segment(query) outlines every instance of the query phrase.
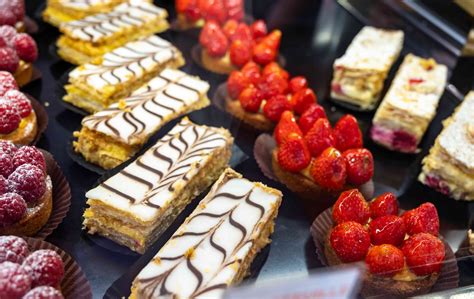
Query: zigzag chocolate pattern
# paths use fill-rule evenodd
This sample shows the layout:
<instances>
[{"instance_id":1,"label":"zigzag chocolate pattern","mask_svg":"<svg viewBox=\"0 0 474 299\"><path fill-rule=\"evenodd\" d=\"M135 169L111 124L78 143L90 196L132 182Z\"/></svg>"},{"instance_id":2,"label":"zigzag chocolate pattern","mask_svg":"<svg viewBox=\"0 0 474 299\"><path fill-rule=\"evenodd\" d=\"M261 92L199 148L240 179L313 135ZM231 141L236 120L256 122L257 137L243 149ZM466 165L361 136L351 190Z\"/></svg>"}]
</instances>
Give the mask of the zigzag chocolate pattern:
<instances>
[{"instance_id":1,"label":"zigzag chocolate pattern","mask_svg":"<svg viewBox=\"0 0 474 299\"><path fill-rule=\"evenodd\" d=\"M89 16L83 19L66 23L61 26L62 31L68 32L71 37L90 42L98 42L103 39L111 36L125 28L137 28L153 19L166 18L167 14L166 10L155 6L147 2L139 1L131 1L131 3L124 3L119 5L110 12Z\"/></svg>"},{"instance_id":2,"label":"zigzag chocolate pattern","mask_svg":"<svg viewBox=\"0 0 474 299\"><path fill-rule=\"evenodd\" d=\"M205 82L192 77L180 71L167 69L163 72L145 86L135 92L122 103L117 103L113 104L107 108L83 119L82 124L91 130L100 132L104 134L131 144L132 139L145 136L154 132L172 117L187 112L189 107L201 99L207 90L208 86Z\"/></svg>"}]
</instances>

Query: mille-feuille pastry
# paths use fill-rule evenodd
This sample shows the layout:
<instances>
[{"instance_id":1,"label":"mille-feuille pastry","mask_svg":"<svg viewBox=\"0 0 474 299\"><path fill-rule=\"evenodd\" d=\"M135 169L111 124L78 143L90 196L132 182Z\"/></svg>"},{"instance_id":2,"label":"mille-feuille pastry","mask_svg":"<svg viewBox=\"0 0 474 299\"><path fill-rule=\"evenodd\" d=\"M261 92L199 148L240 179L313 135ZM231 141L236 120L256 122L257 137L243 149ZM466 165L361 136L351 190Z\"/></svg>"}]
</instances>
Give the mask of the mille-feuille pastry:
<instances>
[{"instance_id":1,"label":"mille-feuille pastry","mask_svg":"<svg viewBox=\"0 0 474 299\"><path fill-rule=\"evenodd\" d=\"M184 65L184 60L180 51L169 42L155 35L136 41L131 42L106 54L99 60L76 67L69 75L69 84L65 86L67 94L63 98L63 100L92 113L106 108L111 104L127 96L133 91L141 86L157 75L165 68L176 68Z\"/></svg>"},{"instance_id":2,"label":"mille-feuille pastry","mask_svg":"<svg viewBox=\"0 0 474 299\"><path fill-rule=\"evenodd\" d=\"M86 193L88 207L84 214L84 226L87 231L92 234L96 233L106 237L137 252L142 253L162 234L193 198L202 192L216 180L228 164L231 154L233 139L226 129L194 124L185 118L164 137L135 161L95 188Z\"/></svg>"},{"instance_id":3,"label":"mille-feuille pastry","mask_svg":"<svg viewBox=\"0 0 474 299\"><path fill-rule=\"evenodd\" d=\"M444 128L436 140L428 155L422 161L423 166L422 171L419 176L419 181L436 190L457 200L474 200L474 120L473 116L474 110L474 93L472 90L459 106L454 114L443 122Z\"/></svg>"},{"instance_id":4,"label":"mille-feuille pastry","mask_svg":"<svg viewBox=\"0 0 474 299\"><path fill-rule=\"evenodd\" d=\"M270 237L282 198L281 192L262 184L249 181L231 169L227 169L222 175L199 205L149 263L142 270L134 280L131 289L131 299L172 297L177 298L220 298L228 286L238 284L249 272L249 267L258 252L270 242Z\"/></svg>"},{"instance_id":5,"label":"mille-feuille pastry","mask_svg":"<svg viewBox=\"0 0 474 299\"><path fill-rule=\"evenodd\" d=\"M435 115L441 95L443 94L447 79L447 68L445 65L437 64L433 58L427 59L408 54L405 58L396 75L389 90L385 96L374 117L371 132L371 137L375 142L392 150L408 153L414 153L418 151L418 146L424 134Z\"/></svg>"},{"instance_id":6,"label":"mille-feuille pastry","mask_svg":"<svg viewBox=\"0 0 474 299\"><path fill-rule=\"evenodd\" d=\"M209 87L208 83L197 78L177 70L166 69L155 78L127 98L93 115L86 117L82 120L82 129L78 132L74 132L77 139L73 144L75 151L81 153L87 161L97 164L106 169L112 168L133 157L146 142L148 138L168 122L188 112L202 108L208 105L209 101L206 94Z\"/></svg>"},{"instance_id":7,"label":"mille-feuille pastry","mask_svg":"<svg viewBox=\"0 0 474 299\"><path fill-rule=\"evenodd\" d=\"M374 109L380 98L385 79L390 69L398 57L403 45L404 33L399 30L387 30L366 26L359 32L353 40L343 56L335 60L334 65L334 73L331 85L331 96L334 100L354 106L362 110L370 110Z\"/></svg>"},{"instance_id":8,"label":"mille-feuille pastry","mask_svg":"<svg viewBox=\"0 0 474 299\"><path fill-rule=\"evenodd\" d=\"M63 59L74 64L84 64L131 41L148 36L154 33L165 31L170 26L166 20L167 11L152 4L145 1L132 0L116 7L108 13L92 15L80 20L65 23L60 26L60 31L64 34L57 40L58 53Z\"/></svg>"}]
</instances>

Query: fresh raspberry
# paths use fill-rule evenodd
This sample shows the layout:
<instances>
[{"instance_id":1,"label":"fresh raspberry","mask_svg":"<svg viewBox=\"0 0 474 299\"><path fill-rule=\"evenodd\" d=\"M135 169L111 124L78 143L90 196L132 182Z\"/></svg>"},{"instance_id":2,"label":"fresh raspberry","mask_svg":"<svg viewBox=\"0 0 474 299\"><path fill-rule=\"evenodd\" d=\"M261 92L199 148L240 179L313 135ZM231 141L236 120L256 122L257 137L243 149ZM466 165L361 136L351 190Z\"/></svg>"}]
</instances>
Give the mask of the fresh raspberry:
<instances>
[{"instance_id":1,"label":"fresh raspberry","mask_svg":"<svg viewBox=\"0 0 474 299\"><path fill-rule=\"evenodd\" d=\"M17 193L22 196L25 201L29 203L34 202L41 198L46 190L45 176L43 171L35 165L29 164L23 164L16 169L8 178L9 185L10 191Z\"/></svg>"},{"instance_id":2,"label":"fresh raspberry","mask_svg":"<svg viewBox=\"0 0 474 299\"><path fill-rule=\"evenodd\" d=\"M21 298L24 299L64 299L64 298L60 291L59 291L53 287L49 286L39 286L29 291L26 295Z\"/></svg>"},{"instance_id":3,"label":"fresh raspberry","mask_svg":"<svg viewBox=\"0 0 474 299\"><path fill-rule=\"evenodd\" d=\"M394 215L387 215L372 220L369 225L369 230L371 237L372 243L376 245L386 244L390 244L398 246L403 242L406 233L406 229L402 218Z\"/></svg>"},{"instance_id":4,"label":"fresh raspberry","mask_svg":"<svg viewBox=\"0 0 474 299\"><path fill-rule=\"evenodd\" d=\"M313 90L309 88L305 88L300 90L293 94L292 98L292 102L294 107L295 112L299 114L303 114L307 108L318 101L315 94Z\"/></svg>"},{"instance_id":5,"label":"fresh raspberry","mask_svg":"<svg viewBox=\"0 0 474 299\"><path fill-rule=\"evenodd\" d=\"M315 103L313 103L305 110L299 119L299 125L304 134L306 134L313 126L316 121L321 118L326 118L326 114L323 107Z\"/></svg>"},{"instance_id":6,"label":"fresh raspberry","mask_svg":"<svg viewBox=\"0 0 474 299\"><path fill-rule=\"evenodd\" d=\"M19 264L23 263L24 259L29 255L29 251L27 242L23 239L19 237L15 236L0 236L0 263L7 261Z\"/></svg>"},{"instance_id":7,"label":"fresh raspberry","mask_svg":"<svg viewBox=\"0 0 474 299\"><path fill-rule=\"evenodd\" d=\"M274 122L278 122L281 117L284 111L291 110L291 105L288 99L285 95L278 95L269 99L266 103L263 109L263 112L265 116L269 119Z\"/></svg>"},{"instance_id":8,"label":"fresh raspberry","mask_svg":"<svg viewBox=\"0 0 474 299\"><path fill-rule=\"evenodd\" d=\"M16 167L14 166L13 161L11 156L5 153L0 153L0 175L6 178L7 177L14 171Z\"/></svg>"},{"instance_id":9,"label":"fresh raspberry","mask_svg":"<svg viewBox=\"0 0 474 299\"><path fill-rule=\"evenodd\" d=\"M5 93L4 97L8 100L16 104L18 110L21 117L24 118L30 115L32 108L30 100L26 97L26 95L21 92L17 90L10 90Z\"/></svg>"},{"instance_id":10,"label":"fresh raspberry","mask_svg":"<svg viewBox=\"0 0 474 299\"><path fill-rule=\"evenodd\" d=\"M222 28L227 38L231 39L232 35L234 35L239 24L236 20L232 19L229 19L224 25Z\"/></svg>"},{"instance_id":11,"label":"fresh raspberry","mask_svg":"<svg viewBox=\"0 0 474 299\"><path fill-rule=\"evenodd\" d=\"M253 41L252 34L250 28L247 24L243 23L239 23L234 33L230 38L231 41L234 41L239 40L245 43L250 46L252 45Z\"/></svg>"},{"instance_id":12,"label":"fresh raspberry","mask_svg":"<svg viewBox=\"0 0 474 299\"><path fill-rule=\"evenodd\" d=\"M214 0L213 2L212 0L212 5L208 6L206 10L201 9L201 13L206 20L206 21L210 20L214 20L222 24L224 23L227 17L227 13L224 5L223 0Z\"/></svg>"},{"instance_id":13,"label":"fresh raspberry","mask_svg":"<svg viewBox=\"0 0 474 299\"><path fill-rule=\"evenodd\" d=\"M30 290L31 282L31 278L22 266L18 264L7 261L0 264L0 298L20 298L26 293Z\"/></svg>"},{"instance_id":14,"label":"fresh raspberry","mask_svg":"<svg viewBox=\"0 0 474 299\"><path fill-rule=\"evenodd\" d=\"M288 72L281 67L277 62L272 62L263 67L262 74L263 76L268 75L272 73L278 74L281 77L287 81L288 81L289 77L289 76Z\"/></svg>"},{"instance_id":15,"label":"fresh raspberry","mask_svg":"<svg viewBox=\"0 0 474 299\"><path fill-rule=\"evenodd\" d=\"M298 172L304 169L310 164L311 160L311 156L309 151L302 137L296 134L290 134L286 142L279 146L277 154L278 162L282 169L291 172Z\"/></svg>"},{"instance_id":16,"label":"fresh raspberry","mask_svg":"<svg viewBox=\"0 0 474 299\"><path fill-rule=\"evenodd\" d=\"M316 122L311 129L304 137L312 156L317 158L326 148L331 147L335 144L331 126L328 120L324 118L319 118Z\"/></svg>"},{"instance_id":17,"label":"fresh raspberry","mask_svg":"<svg viewBox=\"0 0 474 299\"><path fill-rule=\"evenodd\" d=\"M340 119L336 124L334 130L336 141L336 148L341 151L345 151L349 149L357 148L361 148L363 146L362 133L358 125L357 120L353 115L347 114Z\"/></svg>"},{"instance_id":18,"label":"fresh raspberry","mask_svg":"<svg viewBox=\"0 0 474 299\"><path fill-rule=\"evenodd\" d=\"M12 132L17 129L21 121L20 115L15 104L4 99L0 99L0 134L8 134Z\"/></svg>"},{"instance_id":19,"label":"fresh raspberry","mask_svg":"<svg viewBox=\"0 0 474 299\"><path fill-rule=\"evenodd\" d=\"M15 15L11 10L2 8L4 9L0 10L0 24L5 25L9 25L13 26L16 24L17 20L16 16Z\"/></svg>"},{"instance_id":20,"label":"fresh raspberry","mask_svg":"<svg viewBox=\"0 0 474 299\"><path fill-rule=\"evenodd\" d=\"M26 211L27 207L26 203L23 198L19 195L15 193L6 193L0 196L0 226L6 226L11 225L19 221L23 216Z\"/></svg>"},{"instance_id":21,"label":"fresh raspberry","mask_svg":"<svg viewBox=\"0 0 474 299\"><path fill-rule=\"evenodd\" d=\"M2 47L4 48L0 48L0 70L7 71L13 73L16 71L19 65L19 58L17 54L14 49L6 47Z\"/></svg>"},{"instance_id":22,"label":"fresh raspberry","mask_svg":"<svg viewBox=\"0 0 474 299\"><path fill-rule=\"evenodd\" d=\"M295 133L300 136L304 136L303 135L297 124L293 114L291 111L287 111L283 112L278 123L275 128L274 132L274 136L277 143L279 145L283 144L287 139L290 134Z\"/></svg>"},{"instance_id":23,"label":"fresh raspberry","mask_svg":"<svg viewBox=\"0 0 474 299\"><path fill-rule=\"evenodd\" d=\"M256 20L250 27L252 35L254 39L258 39L263 37L267 35L268 32L267 29L266 23L262 20Z\"/></svg>"},{"instance_id":24,"label":"fresh raspberry","mask_svg":"<svg viewBox=\"0 0 474 299\"><path fill-rule=\"evenodd\" d=\"M410 269L412 271L417 275L422 276L440 272L445 255L445 247L442 241L433 235L426 233L419 233L412 236L403 243L402 250L406 258L406 262Z\"/></svg>"},{"instance_id":25,"label":"fresh raspberry","mask_svg":"<svg viewBox=\"0 0 474 299\"><path fill-rule=\"evenodd\" d=\"M25 1L23 0L7 0L5 1L10 3L10 8L14 14L17 20L17 21L21 21L24 19L25 15Z\"/></svg>"},{"instance_id":26,"label":"fresh raspberry","mask_svg":"<svg viewBox=\"0 0 474 299\"><path fill-rule=\"evenodd\" d=\"M404 266L404 256L402 251L396 247L387 243L382 245L376 246L371 247L368 252L365 261L368 266L369 272L373 274L389 277L391 277L402 270Z\"/></svg>"},{"instance_id":27,"label":"fresh raspberry","mask_svg":"<svg viewBox=\"0 0 474 299\"><path fill-rule=\"evenodd\" d=\"M8 25L4 25L0 26L0 36L3 37L9 46L13 46L12 42L14 38L17 34L17 30L12 26Z\"/></svg>"},{"instance_id":28,"label":"fresh raspberry","mask_svg":"<svg viewBox=\"0 0 474 299\"><path fill-rule=\"evenodd\" d=\"M15 49L20 59L30 63L34 62L37 59L38 55L38 51L36 43L31 36L25 33L20 33L15 36L13 40L14 49Z\"/></svg>"},{"instance_id":29,"label":"fresh raspberry","mask_svg":"<svg viewBox=\"0 0 474 299\"><path fill-rule=\"evenodd\" d=\"M5 153L9 155L9 156L13 158L14 155L18 149L11 141L1 140L0 141L0 153Z\"/></svg>"},{"instance_id":30,"label":"fresh raspberry","mask_svg":"<svg viewBox=\"0 0 474 299\"><path fill-rule=\"evenodd\" d=\"M18 86L14 77L11 73L4 71L0 71L0 96L4 96L4 94L8 91L12 89L18 90Z\"/></svg>"},{"instance_id":31,"label":"fresh raspberry","mask_svg":"<svg viewBox=\"0 0 474 299\"><path fill-rule=\"evenodd\" d=\"M207 22L206 22L200 33L199 37L199 41L202 46L206 48L213 42L213 37L216 33L216 32L221 30L220 27L218 23L214 21L209 21Z\"/></svg>"},{"instance_id":32,"label":"fresh raspberry","mask_svg":"<svg viewBox=\"0 0 474 299\"><path fill-rule=\"evenodd\" d=\"M58 286L60 283L64 275L64 267L63 262L61 258L55 251L51 250L37 250L28 256L23 263L23 265L29 272L32 278L32 287L41 286Z\"/></svg>"},{"instance_id":33,"label":"fresh raspberry","mask_svg":"<svg viewBox=\"0 0 474 299\"><path fill-rule=\"evenodd\" d=\"M244 15L244 1L242 0L224 0L225 10L226 8L227 14L229 19L239 20L243 19Z\"/></svg>"},{"instance_id":34,"label":"fresh raspberry","mask_svg":"<svg viewBox=\"0 0 474 299\"><path fill-rule=\"evenodd\" d=\"M231 45L229 52L231 63L236 66L240 68L241 67L251 60L252 55L251 51L251 47L249 43L244 41L238 40L234 40Z\"/></svg>"},{"instance_id":35,"label":"fresh raspberry","mask_svg":"<svg viewBox=\"0 0 474 299\"><path fill-rule=\"evenodd\" d=\"M263 74L261 79L257 85L262 94L263 98L268 99L275 96L280 95L286 95L288 87L288 81L278 73L272 73Z\"/></svg>"},{"instance_id":36,"label":"fresh raspberry","mask_svg":"<svg viewBox=\"0 0 474 299\"><path fill-rule=\"evenodd\" d=\"M421 205L417 208L407 212L402 215L405 225L407 229L407 233L411 235L419 233L429 233L435 236L439 235L439 219L436 207L431 203L428 202Z\"/></svg>"},{"instance_id":37,"label":"fresh raspberry","mask_svg":"<svg viewBox=\"0 0 474 299\"><path fill-rule=\"evenodd\" d=\"M227 89L229 96L233 99L237 99L242 91L249 85L249 81L244 76L242 72L238 71L232 71L229 76L228 80L227 81Z\"/></svg>"},{"instance_id":38,"label":"fresh raspberry","mask_svg":"<svg viewBox=\"0 0 474 299\"><path fill-rule=\"evenodd\" d=\"M353 221L365 225L368 220L370 215L370 211L369 207L362 194L356 189L352 189L341 193L341 194L335 203L332 209L332 215L333 219L336 223L340 223L348 221Z\"/></svg>"},{"instance_id":39,"label":"fresh raspberry","mask_svg":"<svg viewBox=\"0 0 474 299\"><path fill-rule=\"evenodd\" d=\"M241 105L244 110L250 112L255 113L259 111L262 100L262 97L260 91L252 85L251 85L247 87L240 93L239 98L239 100Z\"/></svg>"},{"instance_id":40,"label":"fresh raspberry","mask_svg":"<svg viewBox=\"0 0 474 299\"><path fill-rule=\"evenodd\" d=\"M299 91L304 88L307 88L308 84L306 78L302 76L296 76L291 79L289 83L290 91L291 93L295 93Z\"/></svg>"},{"instance_id":41,"label":"fresh raspberry","mask_svg":"<svg viewBox=\"0 0 474 299\"><path fill-rule=\"evenodd\" d=\"M13 163L16 169L21 165L26 164L31 164L36 166L45 172L46 172L46 164L44 156L42 152L37 148L33 146L23 146L17 150L13 158Z\"/></svg>"},{"instance_id":42,"label":"fresh raspberry","mask_svg":"<svg viewBox=\"0 0 474 299\"><path fill-rule=\"evenodd\" d=\"M1 195L8 192L8 181L4 176L0 175L0 195Z\"/></svg>"},{"instance_id":43,"label":"fresh raspberry","mask_svg":"<svg viewBox=\"0 0 474 299\"><path fill-rule=\"evenodd\" d=\"M250 83L255 85L258 84L261 78L261 73L260 66L258 66L255 62L251 61L244 65L244 66L241 70L241 71L244 76L248 81Z\"/></svg>"},{"instance_id":44,"label":"fresh raspberry","mask_svg":"<svg viewBox=\"0 0 474 299\"><path fill-rule=\"evenodd\" d=\"M3 37L0 36L0 48L7 47L8 47L8 44Z\"/></svg>"},{"instance_id":45,"label":"fresh raspberry","mask_svg":"<svg viewBox=\"0 0 474 299\"><path fill-rule=\"evenodd\" d=\"M346 175L347 177L345 161L341 154L338 150L333 147L329 147L318 157L313 162L311 170L311 174L315 182L322 187L326 188L330 190L339 190L346 184Z\"/></svg>"},{"instance_id":46,"label":"fresh raspberry","mask_svg":"<svg viewBox=\"0 0 474 299\"><path fill-rule=\"evenodd\" d=\"M370 202L371 217L374 219L380 217L387 215L398 215L398 202L396 197L392 192L387 192L380 195Z\"/></svg>"},{"instance_id":47,"label":"fresh raspberry","mask_svg":"<svg viewBox=\"0 0 474 299\"><path fill-rule=\"evenodd\" d=\"M358 186L363 184L369 181L373 177L374 171L374 164L373 157L370 151L364 148L360 149L351 149L344 152L343 156L346 162L347 174L347 179L348 183Z\"/></svg>"},{"instance_id":48,"label":"fresh raspberry","mask_svg":"<svg viewBox=\"0 0 474 299\"><path fill-rule=\"evenodd\" d=\"M342 262L347 263L359 261L364 259L370 246L370 237L368 233L361 224L351 221L339 224L333 228L330 234L329 240L332 248Z\"/></svg>"}]
</instances>

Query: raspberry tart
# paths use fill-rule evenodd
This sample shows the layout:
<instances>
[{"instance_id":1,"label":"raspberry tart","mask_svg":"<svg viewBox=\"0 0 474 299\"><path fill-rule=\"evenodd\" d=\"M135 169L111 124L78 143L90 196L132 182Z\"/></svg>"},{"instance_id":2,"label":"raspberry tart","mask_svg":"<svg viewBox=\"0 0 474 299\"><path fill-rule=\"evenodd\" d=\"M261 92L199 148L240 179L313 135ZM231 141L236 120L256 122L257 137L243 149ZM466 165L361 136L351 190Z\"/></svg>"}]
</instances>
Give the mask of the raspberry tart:
<instances>
[{"instance_id":1,"label":"raspberry tart","mask_svg":"<svg viewBox=\"0 0 474 299\"><path fill-rule=\"evenodd\" d=\"M45 159L41 151L35 147L31 146L25 146L18 148L12 143L7 141L0 141L0 235L4 235L8 234L17 235L31 236L37 233L47 222L51 213L52 207L52 182L50 177L46 172L46 166Z\"/></svg>"},{"instance_id":2,"label":"raspberry tart","mask_svg":"<svg viewBox=\"0 0 474 299\"><path fill-rule=\"evenodd\" d=\"M18 87L14 77L9 73L4 71L0 71L0 140L8 140L16 144L26 145L32 143L36 136L38 131L37 117L35 112L32 107L31 103L27 96L18 90Z\"/></svg>"},{"instance_id":3,"label":"raspberry tart","mask_svg":"<svg viewBox=\"0 0 474 299\"><path fill-rule=\"evenodd\" d=\"M231 19L224 24L223 26L214 20L207 21L202 30L199 37L199 42L201 47L200 56L201 62L204 68L216 73L223 74L228 74L234 70L243 67L248 61L253 61L261 65L265 65L276 60L278 56L281 37L282 33L278 30L274 30L268 34L266 24L261 20L257 20L251 25Z\"/></svg>"},{"instance_id":4,"label":"raspberry tart","mask_svg":"<svg viewBox=\"0 0 474 299\"><path fill-rule=\"evenodd\" d=\"M368 203L356 188L342 193L332 208L332 214L333 228L329 231L324 244L324 254L329 265L334 265L364 261L367 269L361 293L366 296L385 294L392 296L402 297L413 296L428 293L437 280L446 257L446 250L445 245L439 237L439 220L436 208L432 203L425 203L414 209L405 212L399 211L397 199L393 193L384 193Z\"/></svg>"},{"instance_id":5,"label":"raspberry tart","mask_svg":"<svg viewBox=\"0 0 474 299\"><path fill-rule=\"evenodd\" d=\"M24 0L0 0L0 25L7 25L17 28L15 29L23 33L26 29L24 20L25 18L25 4Z\"/></svg>"},{"instance_id":6,"label":"raspberry tart","mask_svg":"<svg viewBox=\"0 0 474 299\"><path fill-rule=\"evenodd\" d=\"M296 76L290 79L288 72L275 62L271 62L262 68L252 61L245 64L241 70L232 71L229 76L227 82L227 94L225 98L225 109L230 113L244 122L257 129L265 131L270 131L275 127L284 111L293 111L301 116L309 107L313 110L317 110L318 115L325 116L324 110L321 106L317 105L317 98L315 92L307 86L307 81L305 77L300 76Z\"/></svg>"},{"instance_id":7,"label":"raspberry tart","mask_svg":"<svg viewBox=\"0 0 474 299\"><path fill-rule=\"evenodd\" d=\"M176 0L175 4L177 15L177 28L181 30L185 30L193 28L198 28L203 27L206 21L215 20L222 24L229 20L241 21L244 16L244 0Z\"/></svg>"}]
</instances>

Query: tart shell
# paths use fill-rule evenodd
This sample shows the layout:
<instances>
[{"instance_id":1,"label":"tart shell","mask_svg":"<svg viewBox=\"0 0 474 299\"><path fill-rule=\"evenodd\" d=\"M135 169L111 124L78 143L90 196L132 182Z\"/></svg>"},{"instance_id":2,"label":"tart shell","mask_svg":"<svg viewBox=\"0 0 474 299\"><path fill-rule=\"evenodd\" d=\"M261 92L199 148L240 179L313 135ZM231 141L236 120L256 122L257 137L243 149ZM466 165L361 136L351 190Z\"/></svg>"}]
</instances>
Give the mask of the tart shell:
<instances>
[{"instance_id":1,"label":"tart shell","mask_svg":"<svg viewBox=\"0 0 474 299\"><path fill-rule=\"evenodd\" d=\"M240 104L239 100L232 100L228 95L225 99L225 107L226 111L230 113L237 118L241 120L245 123L259 130L264 131L271 131L275 126L275 124L264 116L262 113L251 113L244 110Z\"/></svg>"}]
</instances>

